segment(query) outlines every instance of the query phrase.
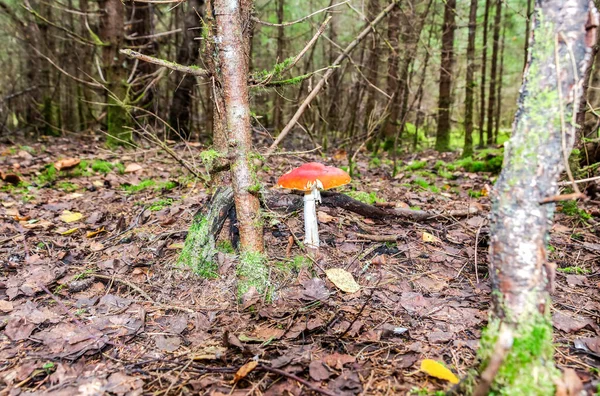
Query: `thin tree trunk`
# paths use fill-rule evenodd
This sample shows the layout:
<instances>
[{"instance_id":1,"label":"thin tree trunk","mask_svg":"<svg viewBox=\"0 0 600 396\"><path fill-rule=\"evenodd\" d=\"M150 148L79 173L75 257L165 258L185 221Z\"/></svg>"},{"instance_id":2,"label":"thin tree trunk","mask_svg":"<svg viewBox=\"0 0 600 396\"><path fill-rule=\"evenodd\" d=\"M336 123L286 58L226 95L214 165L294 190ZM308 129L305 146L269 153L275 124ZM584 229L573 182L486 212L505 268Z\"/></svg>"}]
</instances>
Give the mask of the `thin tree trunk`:
<instances>
[{"instance_id":1,"label":"thin tree trunk","mask_svg":"<svg viewBox=\"0 0 600 396\"><path fill-rule=\"evenodd\" d=\"M417 103L416 110L417 111L415 123L415 134L413 142L413 150L417 149L419 133L423 113L421 110L421 106L423 97L423 93L429 64L430 56L431 51L426 50L422 68L420 80L416 95L417 99ZM430 25L427 44L427 48L430 48L434 30L435 24L435 13L433 19Z\"/></svg>"},{"instance_id":2,"label":"thin tree trunk","mask_svg":"<svg viewBox=\"0 0 600 396\"><path fill-rule=\"evenodd\" d=\"M399 54L400 48L399 40L401 11L398 5L390 13L388 21L388 30L387 30L389 46L390 48L388 58L387 79L386 90L390 95L394 95L393 100L398 100L397 96L399 84L398 73ZM395 135L396 128L395 124L398 117L398 106L390 106L390 113L386 119L384 126L384 136L387 141L392 142Z\"/></svg>"},{"instance_id":3,"label":"thin tree trunk","mask_svg":"<svg viewBox=\"0 0 600 396\"><path fill-rule=\"evenodd\" d=\"M249 22L252 1L247 0L215 0L213 4L217 28L216 45L218 49L221 82L225 107L226 130L229 137L229 143L232 162L232 174L235 204L240 232L240 246L242 251L251 252L262 252L264 248L263 243L263 232L258 198L250 192L258 190L254 187L260 184L256 177L251 164L253 151L252 146L249 101L249 91L247 82L249 41L245 34L244 28Z\"/></svg>"},{"instance_id":4,"label":"thin tree trunk","mask_svg":"<svg viewBox=\"0 0 600 396\"><path fill-rule=\"evenodd\" d=\"M192 98L196 81L196 77L175 72L174 79L177 84L173 96L169 112L169 123L171 127L178 131L178 135L171 131L169 135L171 139L190 138L192 103ZM184 22L182 42L177 51L176 62L183 65L192 65L198 61L200 49L200 40L202 29L202 18L204 15L204 0L187 0L187 10L184 16ZM211 123L211 118L207 116L207 122Z\"/></svg>"},{"instance_id":5,"label":"thin tree trunk","mask_svg":"<svg viewBox=\"0 0 600 396\"><path fill-rule=\"evenodd\" d=\"M502 15L502 0L496 0L496 13L494 22L493 39L493 48L491 64L491 69L489 91L488 113L487 118L487 145L492 145L494 140L494 112L496 104L496 94L497 72L499 47L500 35L500 27Z\"/></svg>"},{"instance_id":6,"label":"thin tree trunk","mask_svg":"<svg viewBox=\"0 0 600 396\"><path fill-rule=\"evenodd\" d=\"M497 102L495 118L494 139L494 143L497 144L498 140L499 133L501 120L502 102L503 74L504 76L504 52L505 46L506 26L506 22L505 22L502 29L502 36L500 46L500 66L497 84Z\"/></svg>"},{"instance_id":7,"label":"thin tree trunk","mask_svg":"<svg viewBox=\"0 0 600 396\"><path fill-rule=\"evenodd\" d=\"M598 16L589 10L590 2L586 0L537 0L534 11L533 30L528 62L514 123L512 137L505 149L504 166L492 193L492 211L490 231L490 277L495 291L490 321L482 339L482 344L478 353L482 358L482 377L474 390L473 395L499 394L516 395L533 393L541 395L555 395L560 373L553 364L553 343L548 290L552 289L554 269L547 256L547 245L555 207L554 203L542 204L543 200L559 193L557 183L573 145L576 130L575 115L582 92L582 78L590 58L590 46L594 43ZM529 375L513 375L517 372Z\"/></svg>"},{"instance_id":8,"label":"thin tree trunk","mask_svg":"<svg viewBox=\"0 0 600 396\"><path fill-rule=\"evenodd\" d=\"M126 84L126 69L122 66L125 58L119 52L124 39L124 24L125 8L121 0L99 0L99 5L102 12L100 19L100 38L105 44L102 48L102 62L104 78L107 82L106 87L107 91L106 98L106 127L108 135L107 141L108 145L119 145L132 140L132 133L127 127L130 123L128 114L124 104L129 103Z\"/></svg>"},{"instance_id":9,"label":"thin tree trunk","mask_svg":"<svg viewBox=\"0 0 600 396\"><path fill-rule=\"evenodd\" d=\"M480 99L479 126L479 147L485 147L485 131L484 127L485 123L486 97L485 87L486 87L487 58L489 13L491 0L486 0L485 4L485 8L483 28L483 40L481 72Z\"/></svg>"},{"instance_id":10,"label":"thin tree trunk","mask_svg":"<svg viewBox=\"0 0 600 396\"><path fill-rule=\"evenodd\" d=\"M371 36L371 40L366 40L367 51L366 80L377 87L380 61L379 56L381 52L379 36L376 34ZM370 86L366 86L366 96L365 111L364 115L363 130L369 130L369 121L375 108L376 90ZM380 10L379 0L369 0L367 7L367 12L366 16L369 22L373 20L377 15L379 8Z\"/></svg>"},{"instance_id":11,"label":"thin tree trunk","mask_svg":"<svg viewBox=\"0 0 600 396\"><path fill-rule=\"evenodd\" d=\"M276 132L282 128L283 120L283 109L284 101L282 100L281 93L277 89L273 89L273 126ZM285 29L282 25L277 28L276 53L276 62L284 62ZM282 24L284 20L285 0L277 0L277 23Z\"/></svg>"},{"instance_id":12,"label":"thin tree trunk","mask_svg":"<svg viewBox=\"0 0 600 396\"><path fill-rule=\"evenodd\" d=\"M454 48L454 36L456 28L455 20L456 6L456 0L447 0L445 3L442 39L442 44L440 74L438 110L438 121L435 150L442 152L450 150L451 116L452 96L451 85L452 87Z\"/></svg>"},{"instance_id":13,"label":"thin tree trunk","mask_svg":"<svg viewBox=\"0 0 600 396\"><path fill-rule=\"evenodd\" d=\"M477 10L478 0L471 0L469 18L468 43L466 57L467 55L466 85L465 102L465 117L464 121L465 125L465 134L464 147L462 156L466 158L472 156L473 152L473 117L474 97L475 83L474 79L475 65L475 45L477 18Z\"/></svg>"},{"instance_id":14,"label":"thin tree trunk","mask_svg":"<svg viewBox=\"0 0 600 396\"><path fill-rule=\"evenodd\" d=\"M530 33L531 22L532 12L532 6L533 0L526 0L527 2L526 15L526 21L525 19L526 25L525 30L524 51L524 69L527 64Z\"/></svg>"}]
</instances>

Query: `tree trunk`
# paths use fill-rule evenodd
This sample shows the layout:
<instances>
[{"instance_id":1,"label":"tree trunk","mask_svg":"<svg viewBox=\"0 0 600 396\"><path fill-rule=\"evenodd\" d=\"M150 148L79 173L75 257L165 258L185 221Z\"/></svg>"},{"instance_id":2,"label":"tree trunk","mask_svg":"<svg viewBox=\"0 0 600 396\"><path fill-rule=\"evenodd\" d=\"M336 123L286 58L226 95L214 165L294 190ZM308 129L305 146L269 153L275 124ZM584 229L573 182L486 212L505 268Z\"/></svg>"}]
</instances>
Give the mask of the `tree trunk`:
<instances>
[{"instance_id":1,"label":"tree trunk","mask_svg":"<svg viewBox=\"0 0 600 396\"><path fill-rule=\"evenodd\" d=\"M126 69L122 66L125 58L119 53L124 37L124 22L125 8L121 0L99 0L99 6L102 11L100 18L100 26L99 37L105 44L102 48L102 58L103 72L106 83L107 94L106 99L106 113L107 145L121 145L132 140L132 132L127 127L130 123L128 112L125 106L128 102L126 82Z\"/></svg>"},{"instance_id":2,"label":"tree trunk","mask_svg":"<svg viewBox=\"0 0 600 396\"><path fill-rule=\"evenodd\" d=\"M392 9L389 16L387 33L389 45L388 65L386 89L387 94L394 95L393 100L398 100L397 95L399 86L398 71L400 44L399 36L400 32L400 25L401 11L398 5ZM399 108L392 104L389 114L384 125L384 135L386 142L392 142L395 135L396 127L396 123L398 116Z\"/></svg>"},{"instance_id":3,"label":"tree trunk","mask_svg":"<svg viewBox=\"0 0 600 396\"><path fill-rule=\"evenodd\" d=\"M474 79L475 65L475 45L477 18L477 10L478 0L471 0L469 18L468 43L466 55L467 59L465 104L465 117L464 121L465 125L465 134L464 147L462 156L464 158L472 156L473 152L473 117L474 97L475 83Z\"/></svg>"},{"instance_id":4,"label":"tree trunk","mask_svg":"<svg viewBox=\"0 0 600 396\"><path fill-rule=\"evenodd\" d=\"M440 74L438 110L438 123L435 149L441 152L450 151L451 115L452 97L452 93L451 89L452 81L454 50L454 36L456 28L455 20L456 6L456 0L447 0L445 3L442 42Z\"/></svg>"},{"instance_id":5,"label":"tree trunk","mask_svg":"<svg viewBox=\"0 0 600 396\"><path fill-rule=\"evenodd\" d=\"M582 77L590 57L591 46L595 41L597 14L591 13L588 0L537 0L534 11L532 38L530 42L529 57L514 123L512 137L506 146L504 166L492 194L492 211L490 231L490 277L495 290L490 322L482 337L482 344L478 354L483 358L481 379L475 390L474 395L496 394L519 395L529 394L554 395L559 373L553 363L552 328L548 290L552 288L553 266L548 260L546 250L555 204L541 204L544 199L558 194L557 180L564 169L564 158L568 156L573 146L576 128L574 117L582 91Z\"/></svg>"},{"instance_id":6,"label":"tree trunk","mask_svg":"<svg viewBox=\"0 0 600 396\"><path fill-rule=\"evenodd\" d=\"M497 105L495 111L495 113L494 143L497 144L498 140L499 133L501 120L502 102L503 75L504 73L504 52L505 46L506 26L505 22L502 29L502 36L500 46L500 51L499 58L500 66L497 84Z\"/></svg>"},{"instance_id":7,"label":"tree trunk","mask_svg":"<svg viewBox=\"0 0 600 396\"><path fill-rule=\"evenodd\" d=\"M530 35L530 31L532 12L532 4L533 0L526 0L527 1L526 16L525 22L526 22L525 32L524 49L524 68L526 67L528 58L529 39Z\"/></svg>"},{"instance_id":8,"label":"tree trunk","mask_svg":"<svg viewBox=\"0 0 600 396\"><path fill-rule=\"evenodd\" d=\"M273 126L276 131L280 131L283 126L283 108L284 102L280 93L277 89L273 89ZM284 52L285 40L284 42L285 34L285 29L282 25L277 28L276 53L276 62L280 63L284 61ZM284 20L284 14L285 0L277 0L277 23L282 24Z\"/></svg>"},{"instance_id":9,"label":"tree trunk","mask_svg":"<svg viewBox=\"0 0 600 396\"><path fill-rule=\"evenodd\" d=\"M481 72L480 101L479 124L479 147L485 147L485 131L484 127L485 121L486 99L485 91L486 83L487 61L488 32L489 11L491 0L486 0L485 4L485 8L483 28L483 40Z\"/></svg>"},{"instance_id":10,"label":"tree trunk","mask_svg":"<svg viewBox=\"0 0 600 396\"><path fill-rule=\"evenodd\" d=\"M248 25L253 2L249 0L215 0L213 4L214 8L217 27L216 45L218 49L218 57L220 69L220 77L223 93L225 108L226 132L229 138L229 145L232 161L232 173L235 204L240 230L240 245L242 251L259 253L263 251L263 233L258 198L250 192L257 191L256 187L260 185L252 168L252 158L253 154L251 134L249 99L249 91L247 81L249 40L245 35L244 27Z\"/></svg>"},{"instance_id":11,"label":"tree trunk","mask_svg":"<svg viewBox=\"0 0 600 396\"><path fill-rule=\"evenodd\" d=\"M488 113L487 120L487 145L492 145L494 140L494 112L496 104L496 87L499 46L500 34L500 28L502 13L502 0L496 0L496 13L494 22L493 39L493 48L491 64L491 69L489 91Z\"/></svg>"},{"instance_id":12,"label":"tree trunk","mask_svg":"<svg viewBox=\"0 0 600 396\"><path fill-rule=\"evenodd\" d=\"M174 79L177 84L173 96L169 112L169 125L179 133L170 132L169 137L177 140L182 139L188 139L190 135L192 104L192 96L196 82L196 77L175 72ZM183 36L182 42L177 51L176 62L185 65L191 65L198 61L200 48L200 39L202 32L202 19L204 15L204 0L188 0L187 9L184 18ZM208 123L212 122L209 118Z\"/></svg>"},{"instance_id":13,"label":"tree trunk","mask_svg":"<svg viewBox=\"0 0 600 396\"><path fill-rule=\"evenodd\" d=\"M379 55L381 52L379 36L376 34L371 36L371 40L367 40L366 44L367 48L367 57L366 72L365 74L367 81L376 86L378 82L379 68L380 62ZM366 96L366 100L363 127L365 131L370 130L369 125L375 106L376 90L370 86L367 86L365 94ZM377 15L380 8L379 0L369 0L367 7L367 12L366 16L368 21L371 22Z\"/></svg>"},{"instance_id":14,"label":"tree trunk","mask_svg":"<svg viewBox=\"0 0 600 396\"><path fill-rule=\"evenodd\" d=\"M416 95L417 99L416 111L417 111L415 123L415 134L413 142L413 150L417 149L419 137L419 131L421 123L423 117L423 113L421 110L421 106L423 97L423 93L429 64L430 56L430 51L426 49L425 53L425 57L421 71L421 75L419 84ZM433 35L433 31L435 26L435 12L431 23L428 35L427 48L430 48Z\"/></svg>"}]
</instances>

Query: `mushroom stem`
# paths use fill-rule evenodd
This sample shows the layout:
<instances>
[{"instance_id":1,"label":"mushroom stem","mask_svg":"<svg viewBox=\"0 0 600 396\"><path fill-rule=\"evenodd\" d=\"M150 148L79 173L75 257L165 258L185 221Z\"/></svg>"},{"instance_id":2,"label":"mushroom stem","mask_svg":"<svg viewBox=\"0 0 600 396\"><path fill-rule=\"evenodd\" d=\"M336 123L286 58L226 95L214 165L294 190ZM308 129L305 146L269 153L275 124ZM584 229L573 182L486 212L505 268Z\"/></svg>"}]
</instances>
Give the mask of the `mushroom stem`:
<instances>
[{"instance_id":1,"label":"mushroom stem","mask_svg":"<svg viewBox=\"0 0 600 396\"><path fill-rule=\"evenodd\" d=\"M318 227L316 209L316 202L322 201L317 183L314 184L310 191L307 191L304 196L304 211L305 233L305 244L308 249L315 249L319 247Z\"/></svg>"}]
</instances>

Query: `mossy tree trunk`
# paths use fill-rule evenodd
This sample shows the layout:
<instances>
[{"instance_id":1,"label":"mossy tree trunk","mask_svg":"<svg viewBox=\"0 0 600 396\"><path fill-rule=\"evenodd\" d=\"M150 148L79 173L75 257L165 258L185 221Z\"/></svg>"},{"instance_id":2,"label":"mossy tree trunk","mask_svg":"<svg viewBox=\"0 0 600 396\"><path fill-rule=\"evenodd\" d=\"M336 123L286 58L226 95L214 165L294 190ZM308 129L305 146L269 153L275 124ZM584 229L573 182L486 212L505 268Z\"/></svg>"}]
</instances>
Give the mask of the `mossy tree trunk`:
<instances>
[{"instance_id":1,"label":"mossy tree trunk","mask_svg":"<svg viewBox=\"0 0 600 396\"><path fill-rule=\"evenodd\" d=\"M128 127L130 123L127 107L128 102L127 71L123 66L124 58L119 52L124 39L124 27L125 7L121 0L99 0L99 6L101 10L99 37L103 42L102 53L103 71L106 82L107 100L106 115L107 145L121 145L132 140L132 132Z\"/></svg>"},{"instance_id":2,"label":"mossy tree trunk","mask_svg":"<svg viewBox=\"0 0 600 396\"><path fill-rule=\"evenodd\" d=\"M575 116L581 96L583 76L590 58L591 48L595 41L597 14L588 0L536 0L534 11L528 61L513 127L512 137L505 147L505 160L504 167L491 196L493 202L490 233L490 277L495 291L490 323L483 335L480 351L483 372L474 393L480 395L488 394L490 390L500 394L521 395L529 394L553 395L559 374L553 363L552 326L549 311L549 290L552 286L553 266L548 262L546 250L555 204L541 204L542 200L558 193L557 181L564 169L564 161L572 149L576 131Z\"/></svg>"},{"instance_id":3,"label":"mossy tree trunk","mask_svg":"<svg viewBox=\"0 0 600 396\"><path fill-rule=\"evenodd\" d=\"M438 122L435 149L441 152L450 151L451 116L452 96L453 63L454 55L454 37L456 29L455 17L456 15L456 0L446 0L444 8L444 17L442 39L442 43L439 90L438 111Z\"/></svg>"}]
</instances>

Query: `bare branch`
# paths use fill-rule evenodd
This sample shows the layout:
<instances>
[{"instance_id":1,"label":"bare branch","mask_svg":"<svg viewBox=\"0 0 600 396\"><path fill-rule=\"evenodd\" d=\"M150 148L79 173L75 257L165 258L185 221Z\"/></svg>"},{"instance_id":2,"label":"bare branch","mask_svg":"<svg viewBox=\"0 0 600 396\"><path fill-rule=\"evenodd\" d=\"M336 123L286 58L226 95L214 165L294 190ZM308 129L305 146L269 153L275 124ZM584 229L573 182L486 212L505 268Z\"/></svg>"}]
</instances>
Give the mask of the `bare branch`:
<instances>
[{"instance_id":1,"label":"bare branch","mask_svg":"<svg viewBox=\"0 0 600 396\"><path fill-rule=\"evenodd\" d=\"M192 66L186 66L154 57L137 52L130 49L120 49L119 52L129 57L170 69L176 71L184 73L201 77L206 77L210 74L207 70Z\"/></svg>"},{"instance_id":2,"label":"bare branch","mask_svg":"<svg viewBox=\"0 0 600 396\"><path fill-rule=\"evenodd\" d=\"M286 22L279 24L262 21L255 17L250 18L255 22L263 25L275 27L282 27L288 26L302 22L308 19L313 16L335 7L348 3L350 0L344 1L319 10L312 13L304 17L292 22Z\"/></svg>"}]
</instances>

